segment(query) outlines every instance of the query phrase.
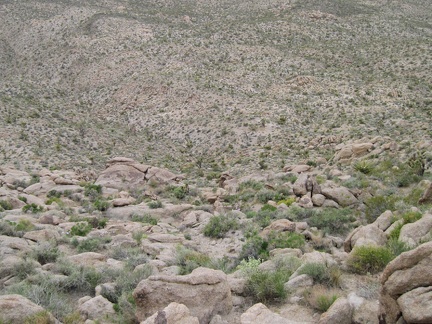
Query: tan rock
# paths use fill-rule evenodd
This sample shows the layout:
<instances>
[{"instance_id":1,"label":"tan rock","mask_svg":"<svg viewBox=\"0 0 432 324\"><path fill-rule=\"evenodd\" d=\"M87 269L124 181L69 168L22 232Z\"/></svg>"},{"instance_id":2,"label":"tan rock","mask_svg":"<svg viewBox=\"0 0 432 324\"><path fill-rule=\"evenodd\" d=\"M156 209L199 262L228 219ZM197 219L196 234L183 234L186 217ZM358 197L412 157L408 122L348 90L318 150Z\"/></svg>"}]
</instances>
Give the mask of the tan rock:
<instances>
[{"instance_id":1,"label":"tan rock","mask_svg":"<svg viewBox=\"0 0 432 324\"><path fill-rule=\"evenodd\" d=\"M411 323L432 323L432 285L427 287L422 287L416 288L404 294L396 300L402 312L403 317L406 322Z\"/></svg>"},{"instance_id":2,"label":"tan rock","mask_svg":"<svg viewBox=\"0 0 432 324\"><path fill-rule=\"evenodd\" d=\"M419 200L419 203L422 204L431 203L432 201L432 183L430 183L426 190L424 192L422 196Z\"/></svg>"},{"instance_id":3,"label":"tan rock","mask_svg":"<svg viewBox=\"0 0 432 324\"><path fill-rule=\"evenodd\" d=\"M342 324L351 324L352 322L353 309L349 302L346 298L340 297L334 302L326 312L322 314L319 320L318 324L331 324L335 323Z\"/></svg>"},{"instance_id":4,"label":"tan rock","mask_svg":"<svg viewBox=\"0 0 432 324\"><path fill-rule=\"evenodd\" d=\"M232 307L231 291L225 274L221 271L204 268L197 268L191 274L182 276L152 276L147 279L140 282L133 293L137 306L136 315L140 321L169 305L168 304L174 301L186 305L190 310L191 315L197 317L201 323L209 322L213 315L229 313Z\"/></svg>"},{"instance_id":5,"label":"tan rock","mask_svg":"<svg viewBox=\"0 0 432 324\"><path fill-rule=\"evenodd\" d=\"M385 231L391 226L393 219L393 213L389 210L387 210L378 217L373 223L373 224L377 226L380 230Z\"/></svg>"},{"instance_id":6,"label":"tan rock","mask_svg":"<svg viewBox=\"0 0 432 324\"><path fill-rule=\"evenodd\" d=\"M260 235L263 237L267 237L270 233L274 231L277 232L283 232L287 231L290 232L294 232L296 229L296 223L290 221L286 219L278 219L280 220L273 221L270 225L263 229L263 230Z\"/></svg>"},{"instance_id":7,"label":"tan rock","mask_svg":"<svg viewBox=\"0 0 432 324\"><path fill-rule=\"evenodd\" d=\"M20 295L14 295L6 295L0 296L0 319L6 323L36 323L37 319L43 317L45 323L50 324L59 323L52 315L43 308L41 306L37 305L28 299Z\"/></svg>"},{"instance_id":8,"label":"tan rock","mask_svg":"<svg viewBox=\"0 0 432 324\"><path fill-rule=\"evenodd\" d=\"M338 187L334 188L328 187L324 187L326 188L322 188L321 193L327 198L336 201L340 206L345 207L359 203L357 199L347 188L343 187Z\"/></svg>"},{"instance_id":9,"label":"tan rock","mask_svg":"<svg viewBox=\"0 0 432 324\"><path fill-rule=\"evenodd\" d=\"M116 314L112 303L102 296L100 295L83 302L78 308L79 313L86 319L97 320L101 320L108 319Z\"/></svg>"},{"instance_id":10,"label":"tan rock","mask_svg":"<svg viewBox=\"0 0 432 324\"><path fill-rule=\"evenodd\" d=\"M198 318L190 315L190 311L185 305L176 303L177 302L173 302L163 309L157 312L147 319L140 324L158 324L162 323L169 324L199 324Z\"/></svg>"},{"instance_id":11,"label":"tan rock","mask_svg":"<svg viewBox=\"0 0 432 324\"><path fill-rule=\"evenodd\" d=\"M43 229L41 230L37 230L28 232L24 234L23 238L31 240L37 242L42 242L54 240L59 240L61 236L60 235L55 229Z\"/></svg>"},{"instance_id":12,"label":"tan rock","mask_svg":"<svg viewBox=\"0 0 432 324\"><path fill-rule=\"evenodd\" d=\"M361 226L357 228L352 236L347 236L351 239L349 245L344 243L344 247L347 246L349 250L345 249L346 252L350 252L350 250L357 246L373 245L376 246L384 246L387 241L387 237L383 231L378 228L375 224L369 224L365 226Z\"/></svg>"},{"instance_id":13,"label":"tan rock","mask_svg":"<svg viewBox=\"0 0 432 324\"><path fill-rule=\"evenodd\" d=\"M321 207L324 203L326 199L324 195L320 194L314 194L311 199L314 206Z\"/></svg>"},{"instance_id":14,"label":"tan rock","mask_svg":"<svg viewBox=\"0 0 432 324\"><path fill-rule=\"evenodd\" d=\"M400 241L404 242L410 246L413 247L417 246L421 241L425 237L430 235L430 231L432 230L432 214L427 214L417 221L413 223L405 224L402 228L400 232L399 239Z\"/></svg>"},{"instance_id":15,"label":"tan rock","mask_svg":"<svg viewBox=\"0 0 432 324\"><path fill-rule=\"evenodd\" d=\"M94 252L86 252L67 257L68 260L77 265L82 266L89 266L97 268L104 267L106 264L107 257L105 255Z\"/></svg>"},{"instance_id":16,"label":"tan rock","mask_svg":"<svg viewBox=\"0 0 432 324\"><path fill-rule=\"evenodd\" d=\"M283 317L271 311L262 303L258 303L249 308L246 312L242 314L240 320L241 324L255 324L259 323L278 324L299 324L305 322L297 322Z\"/></svg>"}]
</instances>

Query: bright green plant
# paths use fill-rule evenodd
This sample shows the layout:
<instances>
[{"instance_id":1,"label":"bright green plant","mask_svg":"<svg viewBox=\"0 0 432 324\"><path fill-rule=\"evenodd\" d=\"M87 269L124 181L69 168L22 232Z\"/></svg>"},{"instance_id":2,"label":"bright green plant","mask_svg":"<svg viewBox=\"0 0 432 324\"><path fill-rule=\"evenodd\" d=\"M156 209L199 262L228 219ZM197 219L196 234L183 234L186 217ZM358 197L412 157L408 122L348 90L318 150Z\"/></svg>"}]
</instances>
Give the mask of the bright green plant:
<instances>
[{"instance_id":1,"label":"bright green plant","mask_svg":"<svg viewBox=\"0 0 432 324\"><path fill-rule=\"evenodd\" d=\"M304 236L298 233L294 232L279 232L273 231L269 233L267 239L268 245L268 249L271 250L277 248L302 248L305 244L305 240Z\"/></svg>"},{"instance_id":2,"label":"bright green plant","mask_svg":"<svg viewBox=\"0 0 432 324\"><path fill-rule=\"evenodd\" d=\"M362 246L358 247L355 247L351 253L347 261L347 264L352 271L356 273L362 274L371 273L376 273L382 271L387 264L395 257L391 250L387 247L373 246Z\"/></svg>"}]
</instances>

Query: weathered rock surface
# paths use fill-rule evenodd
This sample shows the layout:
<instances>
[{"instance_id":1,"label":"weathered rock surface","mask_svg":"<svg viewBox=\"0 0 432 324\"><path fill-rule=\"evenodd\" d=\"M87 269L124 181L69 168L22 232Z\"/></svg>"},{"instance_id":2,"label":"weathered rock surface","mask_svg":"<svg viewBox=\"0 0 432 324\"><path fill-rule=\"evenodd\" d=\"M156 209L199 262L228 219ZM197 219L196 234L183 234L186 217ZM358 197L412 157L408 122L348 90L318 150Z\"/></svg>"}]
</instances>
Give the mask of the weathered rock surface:
<instances>
[{"instance_id":1,"label":"weathered rock surface","mask_svg":"<svg viewBox=\"0 0 432 324\"><path fill-rule=\"evenodd\" d=\"M36 318L31 318L34 316L45 314L44 317L45 321L43 323L51 324L52 323L59 323L52 315L43 308L41 306L37 305L28 299L20 295L12 294L14 295L6 295L0 296L0 319L6 323L36 323Z\"/></svg>"},{"instance_id":2,"label":"weathered rock surface","mask_svg":"<svg viewBox=\"0 0 432 324\"><path fill-rule=\"evenodd\" d=\"M318 324L331 324L335 323L342 324L352 324L352 319L353 309L349 301L345 298L341 297L336 300L326 312L322 314L319 320Z\"/></svg>"},{"instance_id":3,"label":"weathered rock surface","mask_svg":"<svg viewBox=\"0 0 432 324\"><path fill-rule=\"evenodd\" d=\"M387 241L387 237L383 231L378 228L375 224L370 224L365 226L361 226L355 229L349 234L345 240L344 244L344 248L345 252L350 252L354 247L368 245L381 246L385 245Z\"/></svg>"},{"instance_id":4,"label":"weathered rock surface","mask_svg":"<svg viewBox=\"0 0 432 324\"><path fill-rule=\"evenodd\" d=\"M432 241L419 246L416 249L403 253L387 265L383 272L381 279L382 287L380 293L380 311L379 313L380 323L396 323L401 315L408 323L430 323L432 319L431 315L432 295L431 291L432 285Z\"/></svg>"},{"instance_id":5,"label":"weathered rock surface","mask_svg":"<svg viewBox=\"0 0 432 324\"><path fill-rule=\"evenodd\" d=\"M197 268L191 274L182 276L152 276L140 282L134 291L133 295L136 301L137 307L136 314L139 320L143 320L154 313L162 309L172 302L182 303L188 307L192 316L198 317L200 323L208 323L211 319L213 315L229 313L232 307L232 300L230 287L227 280L227 276L221 271L204 268Z\"/></svg>"},{"instance_id":6,"label":"weathered rock surface","mask_svg":"<svg viewBox=\"0 0 432 324\"><path fill-rule=\"evenodd\" d=\"M393 218L393 213L389 210L387 210L378 217L373 223L373 224L377 226L380 230L385 231L391 226Z\"/></svg>"},{"instance_id":7,"label":"weathered rock surface","mask_svg":"<svg viewBox=\"0 0 432 324\"><path fill-rule=\"evenodd\" d=\"M283 317L275 313L270 310L262 303L258 303L249 308L246 312L242 314L240 320L242 324L255 324L259 323L284 324L297 324L301 323Z\"/></svg>"},{"instance_id":8,"label":"weathered rock surface","mask_svg":"<svg viewBox=\"0 0 432 324\"><path fill-rule=\"evenodd\" d=\"M404 242L410 246L413 247L419 244L424 237L429 236L429 234L432 229L432 214L427 214L417 221L413 223L405 224L402 228L400 232L399 239L400 241Z\"/></svg>"},{"instance_id":9,"label":"weathered rock surface","mask_svg":"<svg viewBox=\"0 0 432 324\"><path fill-rule=\"evenodd\" d=\"M321 189L321 193L327 198L333 200L339 204L340 206L345 207L359 203L357 199L347 188L343 187L338 187L334 188L328 187L326 187Z\"/></svg>"},{"instance_id":10,"label":"weathered rock surface","mask_svg":"<svg viewBox=\"0 0 432 324\"><path fill-rule=\"evenodd\" d=\"M80 305L78 309L80 314L86 319L97 320L107 320L111 316L115 315L116 313L113 307L113 304L105 298L100 295L86 301Z\"/></svg>"},{"instance_id":11,"label":"weathered rock surface","mask_svg":"<svg viewBox=\"0 0 432 324\"><path fill-rule=\"evenodd\" d=\"M198 318L190 315L190 311L185 305L173 302L163 309L157 312L150 317L145 320L140 324L158 324L162 323L169 324L199 324Z\"/></svg>"},{"instance_id":12,"label":"weathered rock surface","mask_svg":"<svg viewBox=\"0 0 432 324\"><path fill-rule=\"evenodd\" d=\"M432 201L432 183L430 183L426 190L425 190L423 194L419 200L419 203L422 204L431 203Z\"/></svg>"}]
</instances>

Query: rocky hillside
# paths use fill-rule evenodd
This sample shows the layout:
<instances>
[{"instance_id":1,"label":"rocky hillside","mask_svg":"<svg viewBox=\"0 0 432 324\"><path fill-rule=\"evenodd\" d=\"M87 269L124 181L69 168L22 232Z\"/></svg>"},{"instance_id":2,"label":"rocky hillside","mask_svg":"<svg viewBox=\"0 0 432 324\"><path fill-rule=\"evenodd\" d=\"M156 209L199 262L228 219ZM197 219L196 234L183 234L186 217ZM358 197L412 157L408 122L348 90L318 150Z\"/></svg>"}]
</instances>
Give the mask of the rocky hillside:
<instances>
[{"instance_id":1,"label":"rocky hillside","mask_svg":"<svg viewBox=\"0 0 432 324\"><path fill-rule=\"evenodd\" d=\"M423 0L361 1L348 0L232 1L42 1L0 1L0 323L122 323L202 323L221 324L284 323L357 324L432 323L431 303L432 233L432 56L432 2Z\"/></svg>"},{"instance_id":2,"label":"rocky hillside","mask_svg":"<svg viewBox=\"0 0 432 324\"><path fill-rule=\"evenodd\" d=\"M185 178L166 169L139 163L130 158L118 157L108 161L105 170L93 176L72 171L43 169L33 174L7 167L0 168L0 256L0 320L5 323L162 323L356 323L393 323L403 320L409 323L426 323L432 320L430 309L432 234L432 191L431 174L412 163L397 165L381 157L379 163L367 158L355 164L356 170L348 174L335 167L324 173L323 166L291 165L282 172L265 172L239 177L224 173L210 186L193 185ZM352 153L370 145L365 144L351 147Z\"/></svg>"},{"instance_id":3,"label":"rocky hillside","mask_svg":"<svg viewBox=\"0 0 432 324\"><path fill-rule=\"evenodd\" d=\"M21 2L1 2L0 7L0 161L15 163L18 168L32 167L36 163L44 167L69 169L94 165L100 170L107 159L117 156L129 156L139 161L197 175L206 175L232 168L239 172L269 168L279 171L286 163L315 162L320 157L330 160L337 145L355 141L363 137L388 136L403 146L402 159L424 141L430 140L431 74L431 2L422 0L362 1L307 0L303 1L172 1L30 1Z\"/></svg>"}]
</instances>

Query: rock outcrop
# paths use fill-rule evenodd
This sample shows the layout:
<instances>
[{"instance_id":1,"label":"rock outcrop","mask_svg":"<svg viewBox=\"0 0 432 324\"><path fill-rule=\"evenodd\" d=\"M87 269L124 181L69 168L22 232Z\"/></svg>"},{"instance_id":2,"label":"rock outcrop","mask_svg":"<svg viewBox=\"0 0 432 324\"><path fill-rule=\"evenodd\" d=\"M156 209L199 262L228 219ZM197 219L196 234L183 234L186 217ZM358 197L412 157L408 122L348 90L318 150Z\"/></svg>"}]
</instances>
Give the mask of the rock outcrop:
<instances>
[{"instance_id":1,"label":"rock outcrop","mask_svg":"<svg viewBox=\"0 0 432 324\"><path fill-rule=\"evenodd\" d=\"M199 324L198 318L190 315L190 311L185 305L172 302L167 307L162 310L157 312L143 322L140 323L145 324L158 324L162 323L171 324Z\"/></svg>"},{"instance_id":2,"label":"rock outcrop","mask_svg":"<svg viewBox=\"0 0 432 324\"><path fill-rule=\"evenodd\" d=\"M395 323L402 317L405 322L412 323L432 323L432 283L432 241L419 246L416 249L403 253L387 265L383 272L381 279L380 303L379 318L381 324L386 324Z\"/></svg>"},{"instance_id":3,"label":"rock outcrop","mask_svg":"<svg viewBox=\"0 0 432 324\"><path fill-rule=\"evenodd\" d=\"M59 323L52 315L43 308L41 306L37 305L28 299L20 295L15 294L11 295L6 295L0 296L0 319L2 323L40 323L55 324Z\"/></svg>"},{"instance_id":4,"label":"rock outcrop","mask_svg":"<svg viewBox=\"0 0 432 324\"><path fill-rule=\"evenodd\" d=\"M141 281L133 292L137 307L136 316L141 321L163 309L172 302L177 302L183 304L190 309L191 315L198 318L200 323L209 323L212 317L217 314L225 314L229 313L232 307L232 300L230 287L227 280L227 276L221 271L204 268L201 267L194 270L191 274L182 276L151 276L145 280Z\"/></svg>"}]
</instances>

